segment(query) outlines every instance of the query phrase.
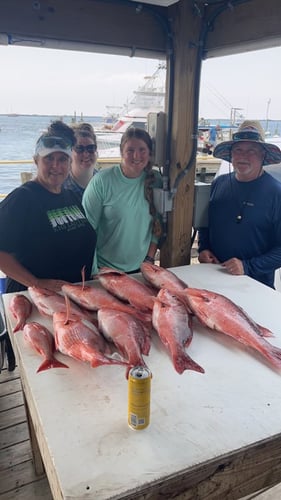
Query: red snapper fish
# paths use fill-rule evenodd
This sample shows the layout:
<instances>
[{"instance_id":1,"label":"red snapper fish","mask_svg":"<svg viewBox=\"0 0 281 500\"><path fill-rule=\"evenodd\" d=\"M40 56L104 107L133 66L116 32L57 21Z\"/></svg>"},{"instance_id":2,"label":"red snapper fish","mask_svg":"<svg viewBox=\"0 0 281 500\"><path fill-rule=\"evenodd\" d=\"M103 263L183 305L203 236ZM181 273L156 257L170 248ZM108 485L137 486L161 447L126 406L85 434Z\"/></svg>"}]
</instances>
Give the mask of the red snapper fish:
<instances>
[{"instance_id":1,"label":"red snapper fish","mask_svg":"<svg viewBox=\"0 0 281 500\"><path fill-rule=\"evenodd\" d=\"M151 340L150 332L144 324L131 315L125 312L107 309L100 309L98 312L98 322L100 331L102 332L106 339L114 343L123 356L127 359L130 366L145 366L145 363L142 357L142 354L148 355L150 350Z\"/></svg>"},{"instance_id":2,"label":"red snapper fish","mask_svg":"<svg viewBox=\"0 0 281 500\"><path fill-rule=\"evenodd\" d=\"M56 312L66 312L66 307L65 298L61 295L59 293L42 288L36 287L29 287L28 291L31 298L41 314L44 316L52 316ZM90 315L88 311L84 311L72 302L70 305L70 312L82 317L90 321L92 320L92 316Z\"/></svg>"},{"instance_id":3,"label":"red snapper fish","mask_svg":"<svg viewBox=\"0 0 281 500\"><path fill-rule=\"evenodd\" d=\"M188 347L192 340L193 334L191 326L191 317L188 313L184 304L176 296L166 289L161 289L158 294L154 304L152 316L152 323L162 342L171 354L173 364L177 372L181 374L186 370L193 370L204 374L204 369L199 365L186 353L185 348Z\"/></svg>"},{"instance_id":4,"label":"red snapper fish","mask_svg":"<svg viewBox=\"0 0 281 500\"><path fill-rule=\"evenodd\" d=\"M37 373L51 368L68 368L68 366L61 362L55 359L54 355L55 347L54 337L48 329L42 325L36 322L32 322L25 324L23 330L23 336L26 342L28 342L34 350L38 352L44 359L42 363L37 370Z\"/></svg>"},{"instance_id":5,"label":"red snapper fish","mask_svg":"<svg viewBox=\"0 0 281 500\"><path fill-rule=\"evenodd\" d=\"M148 283L158 289L165 288L172 292L178 290L182 290L189 286L183 281L176 276L173 272L160 266L158 266L148 262L143 262L141 265L141 270L142 274Z\"/></svg>"},{"instance_id":6,"label":"red snapper fish","mask_svg":"<svg viewBox=\"0 0 281 500\"><path fill-rule=\"evenodd\" d=\"M151 311L153 308L155 292L151 288L132 277L121 271L103 267L100 271L97 276L100 282L105 289L122 300L129 302L134 307L142 311Z\"/></svg>"},{"instance_id":7,"label":"red snapper fish","mask_svg":"<svg viewBox=\"0 0 281 500\"><path fill-rule=\"evenodd\" d=\"M110 365L112 364L125 365L129 364L119 356L119 359L113 358L110 347L97 328L91 323L74 314L67 315L61 312L55 312L53 316L53 324L55 336L55 344L57 349L61 352L77 360L90 363L93 368L102 365Z\"/></svg>"},{"instance_id":8,"label":"red snapper fish","mask_svg":"<svg viewBox=\"0 0 281 500\"><path fill-rule=\"evenodd\" d=\"M27 319L28 319L32 312L32 304L30 300L23 294L17 294L12 297L9 303L9 309L12 313L16 320L16 324L13 330L14 333L18 331L23 329Z\"/></svg>"},{"instance_id":9,"label":"red snapper fish","mask_svg":"<svg viewBox=\"0 0 281 500\"><path fill-rule=\"evenodd\" d=\"M92 286L82 286L78 284L67 284L62 286L62 290L68 297L81 306L91 311L96 311L102 308L112 309L125 312L133 315L142 321L147 322L151 322L151 315L137 310L128 304L123 303L116 297L103 288L99 288Z\"/></svg>"},{"instance_id":10,"label":"red snapper fish","mask_svg":"<svg viewBox=\"0 0 281 500\"><path fill-rule=\"evenodd\" d=\"M268 337L273 335L271 331L259 325L240 307L223 295L203 289L188 288L181 292L177 293L187 306L204 326L227 335L259 352L263 356L275 367L281 369L281 349L269 343L264 337Z\"/></svg>"}]
</instances>

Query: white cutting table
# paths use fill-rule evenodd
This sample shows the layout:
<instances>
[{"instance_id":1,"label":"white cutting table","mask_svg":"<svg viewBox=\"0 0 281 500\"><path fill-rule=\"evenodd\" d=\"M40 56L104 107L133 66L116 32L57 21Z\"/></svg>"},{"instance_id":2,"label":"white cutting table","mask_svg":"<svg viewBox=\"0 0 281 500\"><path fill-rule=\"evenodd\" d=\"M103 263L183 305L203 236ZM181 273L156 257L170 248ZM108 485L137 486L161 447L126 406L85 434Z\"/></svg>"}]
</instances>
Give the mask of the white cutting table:
<instances>
[{"instance_id":1,"label":"white cutting table","mask_svg":"<svg viewBox=\"0 0 281 500\"><path fill-rule=\"evenodd\" d=\"M7 308L12 295L6 294L4 300L9 330L17 355L30 425L35 464L40 473L36 444L38 445L54 499L129 499L174 498L185 491L185 499L203 498L216 499L237 498L281 480L281 375L257 354L223 335L214 333L196 324L193 341L187 351L205 370L205 374L187 371L181 375L177 374L168 355L155 335L147 363L153 373L151 403L151 425L144 431L132 431L127 424L127 384L124 367L107 366L94 369L87 365L58 354L58 358L66 362L70 369L53 369L36 374L41 359L25 342L21 332L12 335L11 330L15 322ZM230 276L219 266L202 264L173 268L174 272L190 286L209 289L224 294L241 306L259 323L271 329L277 335L269 341L281 348L281 294L247 277ZM50 326L51 322L34 312L31 319Z\"/></svg>"}]
</instances>

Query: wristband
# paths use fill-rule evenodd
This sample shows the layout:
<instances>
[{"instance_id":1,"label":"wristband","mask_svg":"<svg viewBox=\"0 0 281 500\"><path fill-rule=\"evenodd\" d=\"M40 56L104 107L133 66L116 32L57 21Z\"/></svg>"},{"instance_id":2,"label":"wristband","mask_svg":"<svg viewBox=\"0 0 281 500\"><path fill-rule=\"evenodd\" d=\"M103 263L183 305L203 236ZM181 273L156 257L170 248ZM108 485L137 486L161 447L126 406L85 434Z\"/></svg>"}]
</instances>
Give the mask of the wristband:
<instances>
[{"instance_id":1,"label":"wristband","mask_svg":"<svg viewBox=\"0 0 281 500\"><path fill-rule=\"evenodd\" d=\"M144 262L149 262L154 264L154 258L151 257L147 255L144 260Z\"/></svg>"}]
</instances>

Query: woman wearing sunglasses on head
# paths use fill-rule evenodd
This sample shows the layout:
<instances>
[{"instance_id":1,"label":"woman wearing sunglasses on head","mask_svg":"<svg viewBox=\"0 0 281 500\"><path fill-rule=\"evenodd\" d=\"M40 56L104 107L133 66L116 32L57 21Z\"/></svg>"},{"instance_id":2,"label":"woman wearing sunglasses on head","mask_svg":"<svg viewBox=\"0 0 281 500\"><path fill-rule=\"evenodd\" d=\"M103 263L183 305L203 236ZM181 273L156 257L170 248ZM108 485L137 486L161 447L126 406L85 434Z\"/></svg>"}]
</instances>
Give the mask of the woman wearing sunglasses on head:
<instances>
[{"instance_id":1,"label":"woman wearing sunglasses on head","mask_svg":"<svg viewBox=\"0 0 281 500\"><path fill-rule=\"evenodd\" d=\"M81 281L81 270L85 265L86 273L86 280L90 278L91 266L96 243L96 236L95 232L87 220L82 206L77 196L72 190L62 189L63 183L69 174L71 163L72 149L75 144L75 138L73 130L61 121L56 121L49 126L47 132L41 135L36 143L34 159L37 169L37 174L35 178L12 191L0 204L0 268L7 276L6 292L14 292L23 290L30 286L42 287L59 292L64 282L76 282Z\"/></svg>"},{"instance_id":2,"label":"woman wearing sunglasses on head","mask_svg":"<svg viewBox=\"0 0 281 500\"><path fill-rule=\"evenodd\" d=\"M72 125L76 141L76 143L72 150L72 159L71 170L67 178L63 184L63 188L70 189L76 193L77 193L81 201L85 189L90 180L97 171L95 168L97 157L97 151L96 136L93 127L89 123L80 122L82 123Z\"/></svg>"}]
</instances>

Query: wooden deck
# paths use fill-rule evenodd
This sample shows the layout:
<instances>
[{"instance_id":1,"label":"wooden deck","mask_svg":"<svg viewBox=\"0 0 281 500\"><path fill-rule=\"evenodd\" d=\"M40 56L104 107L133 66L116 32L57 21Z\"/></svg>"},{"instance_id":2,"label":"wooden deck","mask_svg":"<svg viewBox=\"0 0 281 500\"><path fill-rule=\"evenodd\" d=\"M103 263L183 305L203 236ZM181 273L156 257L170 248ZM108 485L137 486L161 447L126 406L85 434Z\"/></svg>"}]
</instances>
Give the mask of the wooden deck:
<instances>
[{"instance_id":1,"label":"wooden deck","mask_svg":"<svg viewBox=\"0 0 281 500\"><path fill-rule=\"evenodd\" d=\"M5 366L0 375L0 500L7 500L17 499L26 500L33 500L37 499L48 500L52 500L52 496L46 476L36 477L33 467L28 428L23 400L19 371L17 367L13 372L9 372Z\"/></svg>"},{"instance_id":2,"label":"wooden deck","mask_svg":"<svg viewBox=\"0 0 281 500\"><path fill-rule=\"evenodd\" d=\"M0 375L0 500L35 500L39 499L46 500L51 500L53 499L46 476L36 476L33 467L28 428L23 400L19 371L17 367L14 372L9 372L5 366ZM248 496L239 500L279 500L281 497L281 484L274 487L264 490ZM190 497L187 495L176 496L177 500L183 500ZM217 500L229 500L233 498L231 494L225 499L219 499L214 496ZM197 500L209 500L206 498Z\"/></svg>"}]
</instances>

